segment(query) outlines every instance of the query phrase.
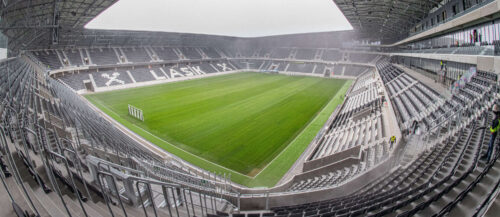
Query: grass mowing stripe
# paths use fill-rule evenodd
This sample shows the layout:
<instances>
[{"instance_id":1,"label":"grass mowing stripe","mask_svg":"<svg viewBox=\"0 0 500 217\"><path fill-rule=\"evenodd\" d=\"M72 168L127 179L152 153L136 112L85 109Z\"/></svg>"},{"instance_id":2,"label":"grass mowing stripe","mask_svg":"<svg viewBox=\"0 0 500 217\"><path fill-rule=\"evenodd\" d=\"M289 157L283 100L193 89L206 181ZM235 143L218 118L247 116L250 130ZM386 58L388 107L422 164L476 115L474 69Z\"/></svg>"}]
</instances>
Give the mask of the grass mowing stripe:
<instances>
[{"instance_id":1,"label":"grass mowing stripe","mask_svg":"<svg viewBox=\"0 0 500 217\"><path fill-rule=\"evenodd\" d=\"M233 180L239 183L259 186L265 171L258 173L263 166L267 170L270 166L265 167L276 155L281 156L284 149L289 149L288 143L305 132L305 127L328 102L332 103L331 97L346 83L342 80L324 79L305 77L293 77L277 75L265 75L253 73L242 73L232 75L215 77L176 83L172 83L172 87L165 87L161 85L139 88L86 96L105 112L143 137L170 152L198 166L213 171L230 172L230 169L224 169L218 165L200 158L199 156L209 159L229 168L234 168L245 173L260 174L253 179L241 174L233 174ZM146 123L141 123L129 117L126 113L126 105L129 102L139 103L139 107L146 111ZM157 115L157 119L163 119L165 114L182 111L181 107L188 108L201 106L186 113L176 113L174 118L167 118L166 122L157 122L158 126L148 126L148 110L156 111L150 115ZM198 158L172 146L169 142L173 142L177 146L181 143L197 150ZM169 139L165 142L165 136L157 132L171 133L179 128L181 142ZM191 101L177 108L175 106L183 103L171 103L175 100L179 102ZM145 131L151 131L155 136L151 135ZM292 164L295 159L288 159ZM210 94L204 94L199 92L210 92ZM148 128L160 130L156 132ZM223 143L230 140L230 144ZM280 179L272 178L276 182ZM109 107L108 112L104 107ZM210 97L216 95L215 99Z\"/></svg>"},{"instance_id":2,"label":"grass mowing stripe","mask_svg":"<svg viewBox=\"0 0 500 217\"><path fill-rule=\"evenodd\" d=\"M341 105L344 100L345 94L354 81L348 79L341 88L329 102L309 124L300 132L298 136L294 138L288 146L276 157L260 172L251 180L244 180L247 182L238 182L249 187L273 187L286 173L305 150L326 122L337 106Z\"/></svg>"},{"instance_id":3,"label":"grass mowing stripe","mask_svg":"<svg viewBox=\"0 0 500 217\"><path fill-rule=\"evenodd\" d=\"M319 82L316 81L306 84L298 80L283 87L266 92L225 107L222 111L216 112L217 115L204 120L207 123L202 123L198 126L205 126L207 127L196 131L203 133L191 138L185 142L192 144L200 144L205 152L200 154L202 156L224 166L230 166L234 169L236 164L238 164L239 171L252 172L252 170L257 169L254 173L258 172L259 168L266 164L287 144L288 137L277 137L276 134L287 130L292 132L286 134L289 135L296 131L300 130L302 124L299 118L294 118L288 113L280 115L280 111L286 105L292 104L294 98L296 94ZM264 130L248 134L246 126L269 126ZM258 144L266 142L267 146L259 146L260 150L250 155L247 153L254 147L250 147L246 144ZM216 159L212 158L213 152L226 147L232 147L223 155L216 155ZM222 124L218 120L223 119L226 113L232 113L234 117ZM288 117L280 124L274 124L276 120L283 117ZM253 103L260 105L257 108L247 109ZM287 124L299 119L299 123L291 124ZM229 136L225 135L228 131L232 133ZM311 116L307 115L307 119Z\"/></svg>"}]
</instances>

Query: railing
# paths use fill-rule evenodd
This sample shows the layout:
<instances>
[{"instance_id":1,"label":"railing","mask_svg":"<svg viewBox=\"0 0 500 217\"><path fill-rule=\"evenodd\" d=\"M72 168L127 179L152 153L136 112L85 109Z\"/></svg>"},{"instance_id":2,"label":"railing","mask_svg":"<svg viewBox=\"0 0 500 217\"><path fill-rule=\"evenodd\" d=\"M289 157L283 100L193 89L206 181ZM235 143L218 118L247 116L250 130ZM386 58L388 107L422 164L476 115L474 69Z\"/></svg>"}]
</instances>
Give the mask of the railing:
<instances>
[{"instance_id":1,"label":"railing","mask_svg":"<svg viewBox=\"0 0 500 217\"><path fill-rule=\"evenodd\" d=\"M409 36L413 36L425 31L432 29L440 25L448 22L460 17L469 13L472 11L476 10L476 9L494 1L496 0L484 0L483 2L476 4L465 10L458 13L453 16L449 17L448 18L437 23L429 28L422 28L421 30L413 32L410 33Z\"/></svg>"}]
</instances>

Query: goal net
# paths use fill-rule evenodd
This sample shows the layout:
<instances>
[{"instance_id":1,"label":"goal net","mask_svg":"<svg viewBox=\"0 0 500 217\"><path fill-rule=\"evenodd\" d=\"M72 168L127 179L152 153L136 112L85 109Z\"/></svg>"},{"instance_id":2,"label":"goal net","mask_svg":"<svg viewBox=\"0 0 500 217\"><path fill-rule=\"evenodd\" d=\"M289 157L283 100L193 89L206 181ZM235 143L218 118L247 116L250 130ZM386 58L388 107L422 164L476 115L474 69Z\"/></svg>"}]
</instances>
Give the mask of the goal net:
<instances>
[{"instance_id":1,"label":"goal net","mask_svg":"<svg viewBox=\"0 0 500 217\"><path fill-rule=\"evenodd\" d=\"M128 107L129 115L130 115L135 118L141 121L144 121L144 117L143 112L142 110L133 106L129 104Z\"/></svg>"}]
</instances>

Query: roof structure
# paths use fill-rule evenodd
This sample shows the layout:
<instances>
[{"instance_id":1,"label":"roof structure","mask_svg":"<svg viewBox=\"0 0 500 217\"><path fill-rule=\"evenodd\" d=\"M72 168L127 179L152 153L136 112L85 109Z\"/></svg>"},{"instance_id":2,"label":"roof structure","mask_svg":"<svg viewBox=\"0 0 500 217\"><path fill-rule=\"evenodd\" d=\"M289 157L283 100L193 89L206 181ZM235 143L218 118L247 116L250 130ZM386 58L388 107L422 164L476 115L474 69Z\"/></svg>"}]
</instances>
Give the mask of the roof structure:
<instances>
[{"instance_id":1,"label":"roof structure","mask_svg":"<svg viewBox=\"0 0 500 217\"><path fill-rule=\"evenodd\" d=\"M0 11L2 20L0 22L0 29L9 39L9 49L14 50L23 49L39 43L44 43L45 45L58 44L61 33L66 33L78 29L82 30L84 25L118 0L5 0L0 3Z\"/></svg>"},{"instance_id":2,"label":"roof structure","mask_svg":"<svg viewBox=\"0 0 500 217\"><path fill-rule=\"evenodd\" d=\"M431 9L440 5L440 0L333 0L344 14L355 30L357 30L361 37L366 38L373 38L375 36L384 41L394 41L408 36L409 30L413 27L427 15Z\"/></svg>"},{"instance_id":3,"label":"roof structure","mask_svg":"<svg viewBox=\"0 0 500 217\"><path fill-rule=\"evenodd\" d=\"M121 44L135 45L168 43L182 45L188 42L197 41L208 41L195 39L211 37L218 43L226 39L235 37L215 36L196 34L128 31L94 30L85 29L84 26L103 11L119 0L3 0L0 4L1 19L0 24L0 31L9 38L9 51L14 52L29 49L38 49L65 46L103 46ZM410 28L424 17L430 9L440 4L434 0L333 0L338 6L361 37L374 39L374 37L384 40L391 39L395 40L407 36Z\"/></svg>"}]
</instances>

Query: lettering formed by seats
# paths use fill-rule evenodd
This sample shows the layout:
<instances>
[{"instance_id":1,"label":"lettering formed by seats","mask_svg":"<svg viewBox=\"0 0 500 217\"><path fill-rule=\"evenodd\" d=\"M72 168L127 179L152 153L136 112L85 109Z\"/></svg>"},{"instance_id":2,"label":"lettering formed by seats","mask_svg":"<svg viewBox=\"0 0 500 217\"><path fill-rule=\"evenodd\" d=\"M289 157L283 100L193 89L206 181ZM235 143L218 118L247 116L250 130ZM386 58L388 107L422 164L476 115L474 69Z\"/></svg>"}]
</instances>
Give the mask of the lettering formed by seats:
<instances>
[{"instance_id":1,"label":"lettering formed by seats","mask_svg":"<svg viewBox=\"0 0 500 217\"><path fill-rule=\"evenodd\" d=\"M121 74L117 72L115 72L110 75L106 73L101 74L101 75L103 78L107 78L109 80L104 84L107 86L109 86L114 82L121 84L124 84L125 82L121 80L118 79L118 76Z\"/></svg>"}]
</instances>

